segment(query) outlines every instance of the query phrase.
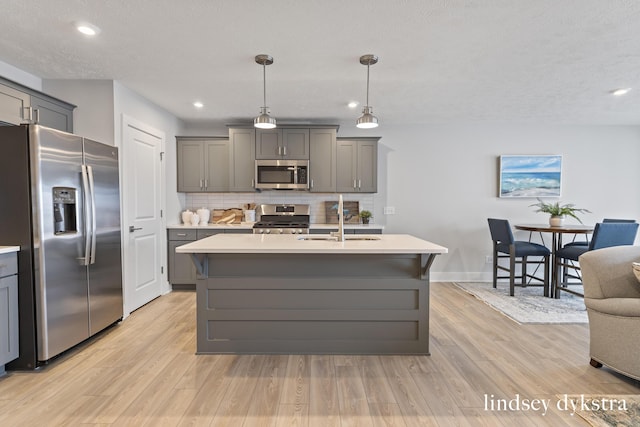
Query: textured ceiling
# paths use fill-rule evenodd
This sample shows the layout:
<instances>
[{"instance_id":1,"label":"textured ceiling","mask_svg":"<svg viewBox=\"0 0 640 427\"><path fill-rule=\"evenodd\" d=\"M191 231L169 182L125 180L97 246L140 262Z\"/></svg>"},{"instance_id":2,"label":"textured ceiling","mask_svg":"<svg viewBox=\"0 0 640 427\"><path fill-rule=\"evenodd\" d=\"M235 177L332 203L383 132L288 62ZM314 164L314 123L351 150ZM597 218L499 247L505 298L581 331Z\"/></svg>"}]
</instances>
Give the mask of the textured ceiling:
<instances>
[{"instance_id":1,"label":"textured ceiling","mask_svg":"<svg viewBox=\"0 0 640 427\"><path fill-rule=\"evenodd\" d=\"M378 54L380 62L371 67L370 103L383 124L485 122L596 124L640 124L640 1L628 0L253 0L71 0L29 1L0 0L3 21L0 27L0 60L46 79L115 79L186 121L238 122L252 119L262 104L262 68L253 61L256 54L271 54L276 62L267 68L267 100L273 116L280 121L344 122L356 119L365 100L366 68L357 61L361 54ZM102 29L100 36L90 39L77 33L71 23L88 20ZM613 97L608 93L618 87L635 87L627 96ZM355 112L345 105L353 99L362 104ZM206 106L197 112L191 104L198 99Z\"/></svg>"}]
</instances>

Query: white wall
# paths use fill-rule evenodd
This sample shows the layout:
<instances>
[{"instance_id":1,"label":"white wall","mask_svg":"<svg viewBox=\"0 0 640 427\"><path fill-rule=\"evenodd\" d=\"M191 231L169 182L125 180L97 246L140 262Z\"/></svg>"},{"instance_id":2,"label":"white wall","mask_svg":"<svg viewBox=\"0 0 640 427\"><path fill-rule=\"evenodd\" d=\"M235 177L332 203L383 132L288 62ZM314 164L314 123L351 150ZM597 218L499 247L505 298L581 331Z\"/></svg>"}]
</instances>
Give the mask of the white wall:
<instances>
[{"instance_id":1,"label":"white wall","mask_svg":"<svg viewBox=\"0 0 640 427\"><path fill-rule=\"evenodd\" d=\"M448 126L425 126L417 125L381 127L380 163L386 176L386 192L380 192L376 207L394 206L397 214L384 216L387 233L410 233L448 247L450 253L437 258L432 270L434 280L476 280L490 278L490 266L485 263L485 256L491 254L491 244L486 219L490 217L507 218L513 223L546 223L549 218L529 207L536 199L498 199L499 155L504 154L563 154L563 176L561 201L589 209L593 213L581 215L583 222L591 225L604 217L635 218L640 220L640 192L636 191L640 178L640 127L610 126L562 126L470 125L460 124ZM516 233L516 238L528 239L528 234Z\"/></svg>"},{"instance_id":2,"label":"white wall","mask_svg":"<svg viewBox=\"0 0 640 427\"><path fill-rule=\"evenodd\" d=\"M74 110L74 133L107 144L116 145L114 130L114 82L110 80L44 80L43 89L45 93L60 98L77 106Z\"/></svg>"}]
</instances>

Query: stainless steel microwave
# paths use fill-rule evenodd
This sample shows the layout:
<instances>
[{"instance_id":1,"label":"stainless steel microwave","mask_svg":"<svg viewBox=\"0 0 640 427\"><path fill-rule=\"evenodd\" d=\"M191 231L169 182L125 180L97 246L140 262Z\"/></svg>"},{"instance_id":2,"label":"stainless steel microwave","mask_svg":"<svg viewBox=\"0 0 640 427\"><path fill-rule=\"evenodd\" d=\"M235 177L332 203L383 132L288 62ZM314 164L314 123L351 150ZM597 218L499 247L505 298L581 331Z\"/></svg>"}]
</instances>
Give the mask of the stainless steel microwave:
<instances>
[{"instance_id":1,"label":"stainless steel microwave","mask_svg":"<svg viewBox=\"0 0 640 427\"><path fill-rule=\"evenodd\" d=\"M305 190L309 190L309 176L308 172L309 164L309 160L256 160L255 181L257 189L276 189Z\"/></svg>"}]
</instances>

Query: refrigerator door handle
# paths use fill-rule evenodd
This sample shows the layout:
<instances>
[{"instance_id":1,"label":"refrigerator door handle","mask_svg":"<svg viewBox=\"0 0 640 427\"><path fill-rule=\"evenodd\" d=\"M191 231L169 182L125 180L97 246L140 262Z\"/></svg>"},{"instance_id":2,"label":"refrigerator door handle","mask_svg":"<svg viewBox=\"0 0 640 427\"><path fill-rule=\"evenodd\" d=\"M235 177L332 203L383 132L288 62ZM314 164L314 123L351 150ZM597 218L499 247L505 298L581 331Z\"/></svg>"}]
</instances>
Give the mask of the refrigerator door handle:
<instances>
[{"instance_id":1,"label":"refrigerator door handle","mask_svg":"<svg viewBox=\"0 0 640 427\"><path fill-rule=\"evenodd\" d=\"M84 256L79 260L83 261L81 265L89 266L89 261L91 246L91 239L90 234L89 219L88 219L90 207L89 204L89 192L88 173L86 165L82 165L81 170L83 189L83 198L85 215L84 216L84 226L85 248Z\"/></svg>"},{"instance_id":2,"label":"refrigerator door handle","mask_svg":"<svg viewBox=\"0 0 640 427\"><path fill-rule=\"evenodd\" d=\"M89 183L90 196L91 212L91 246L90 264L95 264L96 248L96 231L97 227L96 220L96 212L95 193L94 178L92 166L87 166L87 172Z\"/></svg>"}]
</instances>

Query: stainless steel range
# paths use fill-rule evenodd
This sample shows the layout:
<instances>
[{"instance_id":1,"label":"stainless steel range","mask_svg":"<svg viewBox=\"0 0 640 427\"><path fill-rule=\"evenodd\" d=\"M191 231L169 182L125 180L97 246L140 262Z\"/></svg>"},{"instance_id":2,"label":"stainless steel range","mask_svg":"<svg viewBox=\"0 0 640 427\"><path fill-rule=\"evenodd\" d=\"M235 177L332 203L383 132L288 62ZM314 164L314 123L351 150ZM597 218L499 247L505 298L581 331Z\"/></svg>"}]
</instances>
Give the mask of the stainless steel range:
<instances>
[{"instance_id":1,"label":"stainless steel range","mask_svg":"<svg viewBox=\"0 0 640 427\"><path fill-rule=\"evenodd\" d=\"M257 213L261 219L253 225L253 234L309 234L310 210L309 205L296 204L294 205L264 204L259 206Z\"/></svg>"}]
</instances>

